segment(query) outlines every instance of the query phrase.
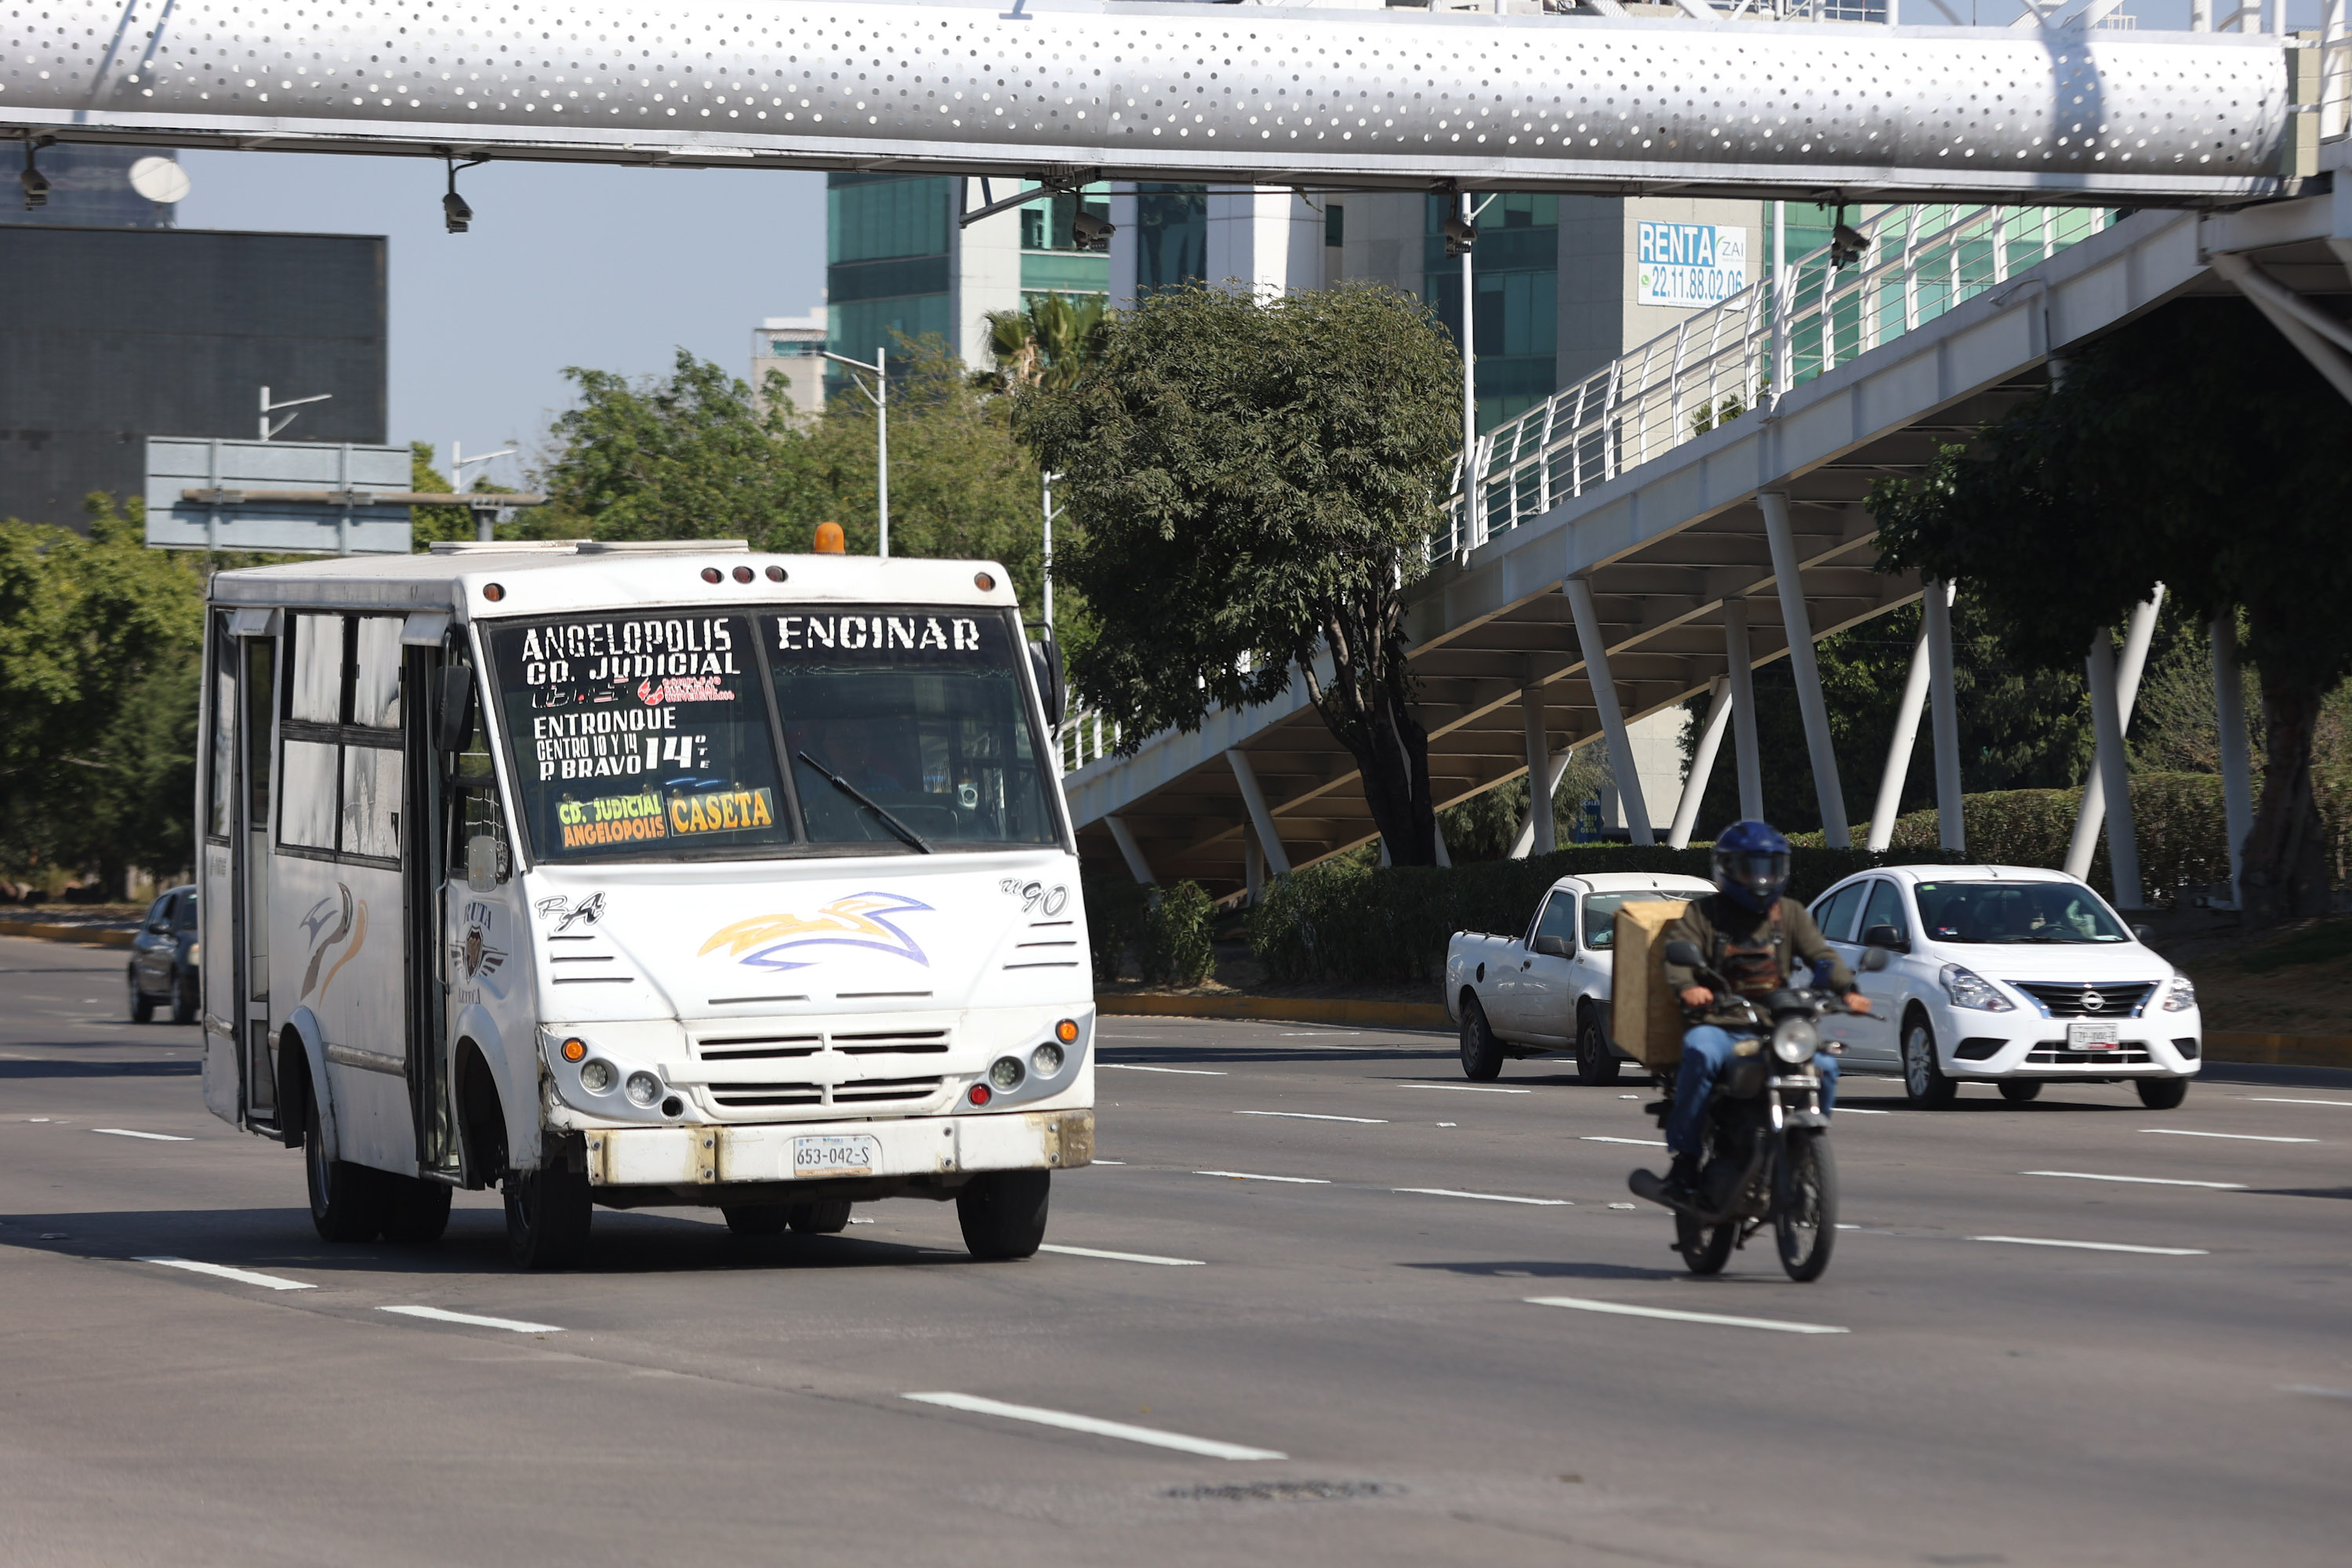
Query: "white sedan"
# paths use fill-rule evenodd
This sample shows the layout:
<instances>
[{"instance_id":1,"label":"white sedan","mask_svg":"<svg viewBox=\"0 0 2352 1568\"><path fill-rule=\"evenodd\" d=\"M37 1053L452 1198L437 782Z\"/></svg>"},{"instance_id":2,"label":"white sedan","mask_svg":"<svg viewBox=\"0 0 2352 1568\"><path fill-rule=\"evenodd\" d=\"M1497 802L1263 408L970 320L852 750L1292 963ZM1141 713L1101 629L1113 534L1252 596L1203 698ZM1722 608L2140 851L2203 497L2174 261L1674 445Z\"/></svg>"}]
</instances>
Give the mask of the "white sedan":
<instances>
[{"instance_id":1,"label":"white sedan","mask_svg":"<svg viewBox=\"0 0 2352 1568\"><path fill-rule=\"evenodd\" d=\"M2034 868L1941 865L1886 868L1862 873L1835 885L1810 906L1822 931L1858 972L1863 952L1879 947L1890 954L1885 968L1858 977L1877 1017L1824 1017L1823 1032L1843 1041L1850 1066L1899 1068L1911 1103L1927 1109L1949 1105L1961 1079L1990 1079L2011 1103L2031 1101L2049 1081L2132 1081L2143 1103L2154 1110L2179 1106L2201 1062L2201 1024L2193 985L2156 952L2087 885L2061 872Z\"/></svg>"}]
</instances>

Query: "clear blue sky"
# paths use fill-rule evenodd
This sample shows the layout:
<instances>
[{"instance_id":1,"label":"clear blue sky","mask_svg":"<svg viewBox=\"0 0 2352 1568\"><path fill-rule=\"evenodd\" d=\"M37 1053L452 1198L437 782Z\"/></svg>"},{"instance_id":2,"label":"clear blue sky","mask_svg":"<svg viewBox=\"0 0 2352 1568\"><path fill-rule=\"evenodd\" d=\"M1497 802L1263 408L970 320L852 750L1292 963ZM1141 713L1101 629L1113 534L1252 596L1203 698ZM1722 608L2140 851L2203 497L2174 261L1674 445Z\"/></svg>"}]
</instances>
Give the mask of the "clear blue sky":
<instances>
[{"instance_id":1,"label":"clear blue sky","mask_svg":"<svg viewBox=\"0 0 2352 1568\"><path fill-rule=\"evenodd\" d=\"M678 346L748 377L751 333L761 318L816 311L823 302L825 218L823 174L494 163L462 173L459 186L477 215L468 234L445 233L439 200L446 180L440 162L412 158L191 151L181 155L193 188L178 212L182 227L376 234L389 237L390 438L432 442L445 458L452 440L478 452L520 445L524 458L498 462L493 478L516 485L554 414L570 404L562 367L577 364L635 375L667 371Z\"/></svg>"}]
</instances>

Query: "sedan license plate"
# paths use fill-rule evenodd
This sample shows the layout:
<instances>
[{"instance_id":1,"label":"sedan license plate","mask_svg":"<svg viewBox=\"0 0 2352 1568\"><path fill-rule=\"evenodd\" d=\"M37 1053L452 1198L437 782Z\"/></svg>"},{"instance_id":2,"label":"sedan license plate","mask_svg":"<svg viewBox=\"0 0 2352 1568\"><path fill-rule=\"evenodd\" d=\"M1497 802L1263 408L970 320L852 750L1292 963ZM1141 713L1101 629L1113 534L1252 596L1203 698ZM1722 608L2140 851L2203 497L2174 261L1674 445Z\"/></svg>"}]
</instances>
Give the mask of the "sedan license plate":
<instances>
[{"instance_id":1,"label":"sedan license plate","mask_svg":"<svg viewBox=\"0 0 2352 1568\"><path fill-rule=\"evenodd\" d=\"M2074 1049L2115 1049L2119 1044L2117 1026L2112 1023L2071 1022L2067 1026L2067 1046Z\"/></svg>"},{"instance_id":2,"label":"sedan license plate","mask_svg":"<svg viewBox=\"0 0 2352 1568\"><path fill-rule=\"evenodd\" d=\"M854 1176L874 1174L880 1163L879 1141L872 1135L802 1136L794 1138L793 1170L794 1177Z\"/></svg>"}]
</instances>

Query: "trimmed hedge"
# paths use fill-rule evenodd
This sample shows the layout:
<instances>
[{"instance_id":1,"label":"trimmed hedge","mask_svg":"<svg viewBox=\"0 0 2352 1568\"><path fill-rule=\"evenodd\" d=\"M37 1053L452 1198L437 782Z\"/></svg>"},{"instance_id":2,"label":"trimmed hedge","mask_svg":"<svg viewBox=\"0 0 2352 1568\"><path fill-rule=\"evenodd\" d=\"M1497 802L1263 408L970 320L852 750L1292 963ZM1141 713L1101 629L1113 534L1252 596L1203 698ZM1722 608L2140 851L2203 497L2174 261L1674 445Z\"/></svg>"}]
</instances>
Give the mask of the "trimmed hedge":
<instances>
[{"instance_id":1,"label":"trimmed hedge","mask_svg":"<svg viewBox=\"0 0 2352 1568\"><path fill-rule=\"evenodd\" d=\"M1117 983L1133 955L1133 966L1147 984L1196 985L1207 977L1213 966L1213 903L1198 885L1188 880L1164 889L1145 887L1124 878L1082 878L1094 981L1098 986Z\"/></svg>"},{"instance_id":2,"label":"trimmed hedge","mask_svg":"<svg viewBox=\"0 0 2352 1568\"><path fill-rule=\"evenodd\" d=\"M1568 874L1635 870L1708 876L1710 850L1604 845L1580 847L1526 860L1484 862L1448 868L1377 867L1361 858L1338 858L1277 880L1252 918L1252 944L1271 980L1394 984L1440 979L1449 936L1461 929L1518 934L1552 882ZM1807 900L1845 876L1875 864L1949 861L1930 844L1926 850L1874 856L1865 851L1800 847L1792 858L1790 892Z\"/></svg>"}]
</instances>

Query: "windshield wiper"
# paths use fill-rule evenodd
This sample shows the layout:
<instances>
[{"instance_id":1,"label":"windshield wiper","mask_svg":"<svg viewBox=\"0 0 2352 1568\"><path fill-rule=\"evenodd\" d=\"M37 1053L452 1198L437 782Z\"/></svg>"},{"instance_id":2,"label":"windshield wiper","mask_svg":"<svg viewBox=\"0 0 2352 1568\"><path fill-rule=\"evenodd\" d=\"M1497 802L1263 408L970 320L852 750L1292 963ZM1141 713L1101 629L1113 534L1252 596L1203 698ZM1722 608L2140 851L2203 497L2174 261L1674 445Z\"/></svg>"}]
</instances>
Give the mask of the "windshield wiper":
<instances>
[{"instance_id":1,"label":"windshield wiper","mask_svg":"<svg viewBox=\"0 0 2352 1568\"><path fill-rule=\"evenodd\" d=\"M935 849L924 837L828 767L804 748L798 752L799 758L814 768L833 784L855 801L873 812L894 835L910 846L926 854L936 853Z\"/></svg>"}]
</instances>

